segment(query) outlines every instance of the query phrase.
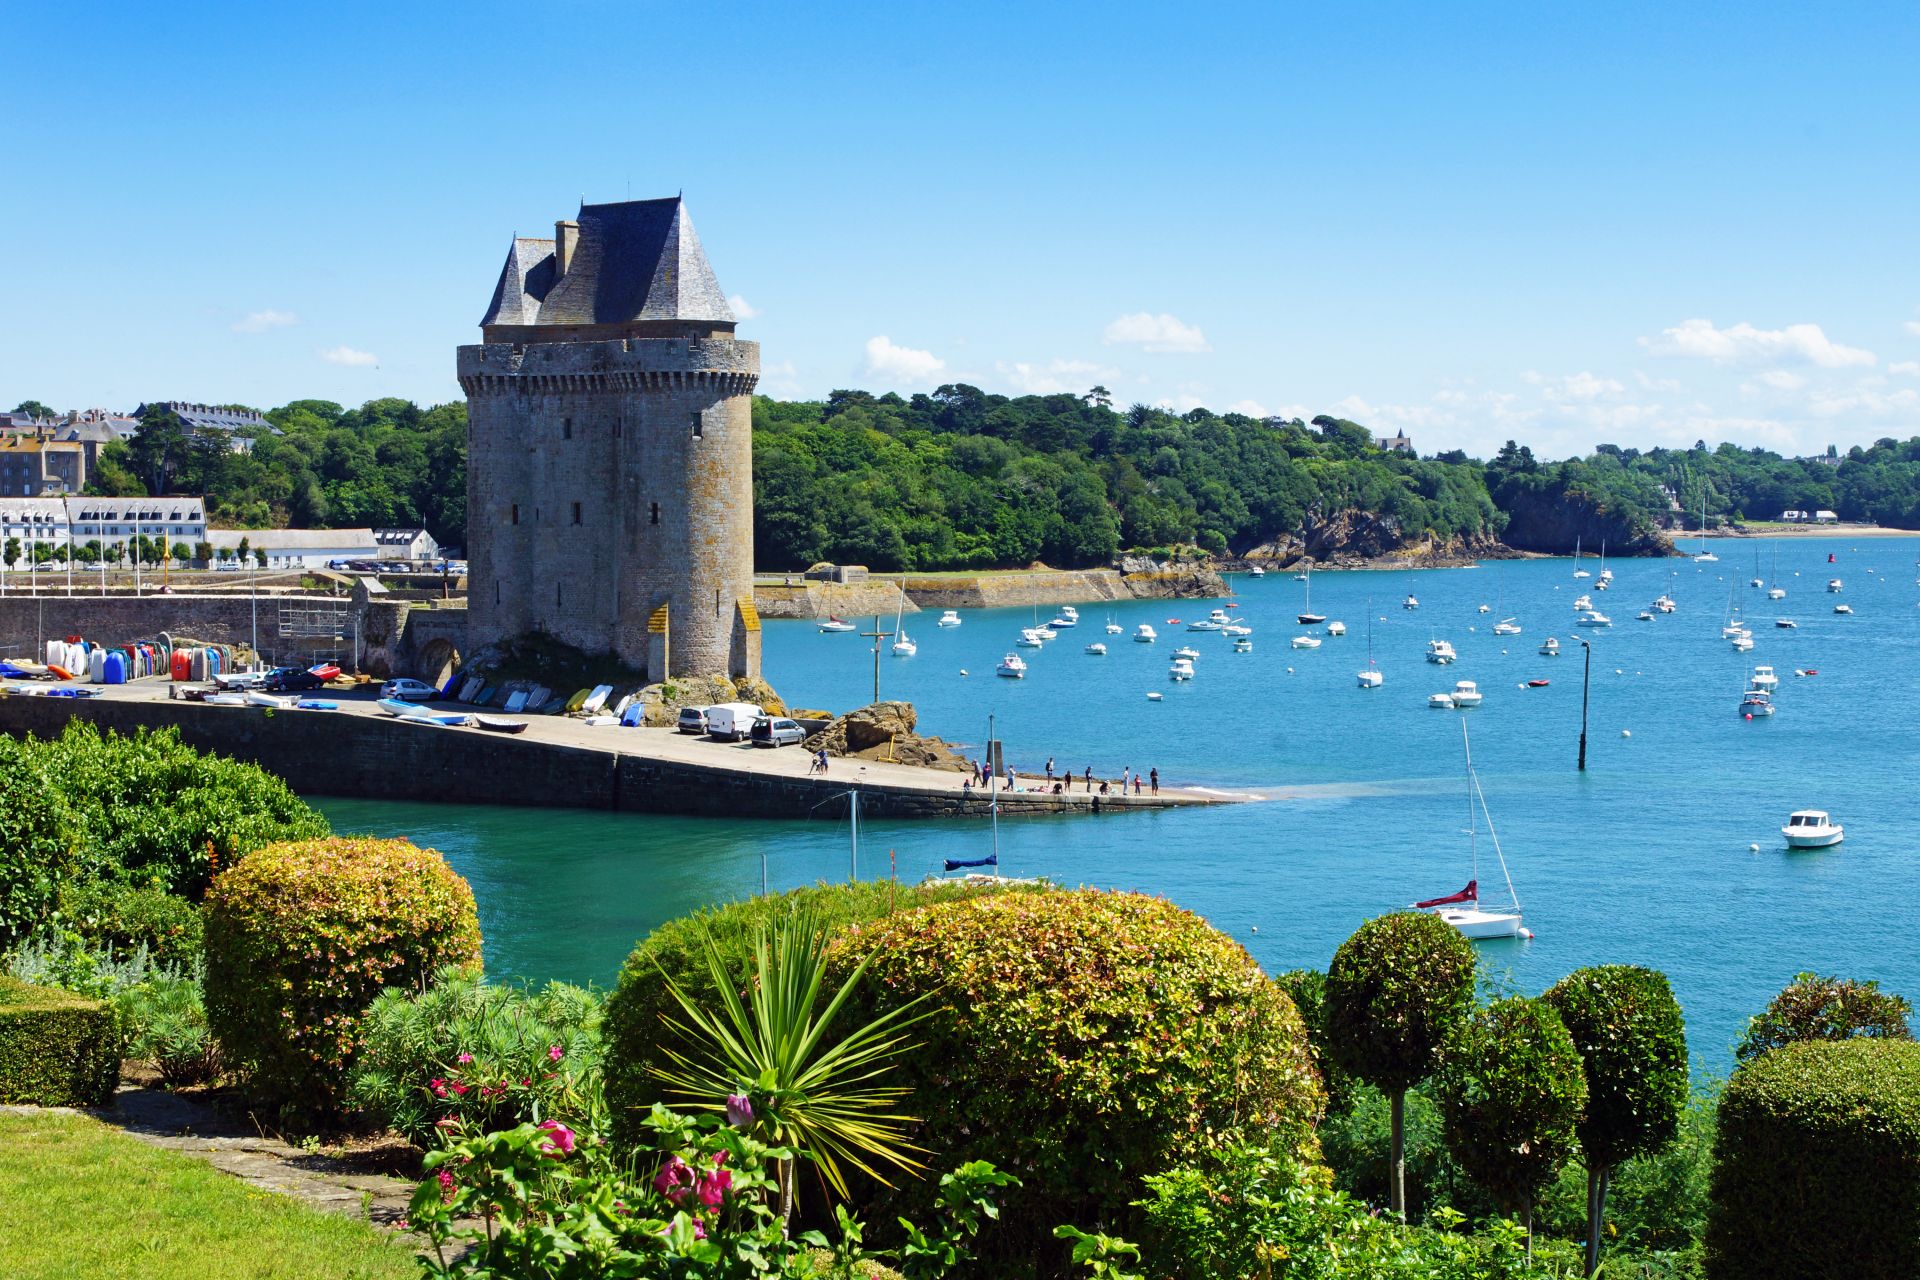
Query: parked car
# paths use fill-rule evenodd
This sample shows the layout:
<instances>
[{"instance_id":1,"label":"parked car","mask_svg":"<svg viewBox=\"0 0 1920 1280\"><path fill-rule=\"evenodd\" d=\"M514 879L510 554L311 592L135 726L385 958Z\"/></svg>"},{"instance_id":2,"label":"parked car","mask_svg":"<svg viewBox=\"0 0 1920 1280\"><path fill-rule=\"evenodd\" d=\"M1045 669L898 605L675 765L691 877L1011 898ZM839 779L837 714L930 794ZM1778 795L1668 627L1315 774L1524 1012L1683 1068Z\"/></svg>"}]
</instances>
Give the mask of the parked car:
<instances>
[{"instance_id":1,"label":"parked car","mask_svg":"<svg viewBox=\"0 0 1920 1280\"><path fill-rule=\"evenodd\" d=\"M438 690L432 686L413 678L399 678L390 681L382 686L382 697L407 701L423 702L438 698Z\"/></svg>"},{"instance_id":2,"label":"parked car","mask_svg":"<svg viewBox=\"0 0 1920 1280\"><path fill-rule=\"evenodd\" d=\"M686 707L681 709L677 721L677 732L696 735L702 735L708 732L707 709L703 707Z\"/></svg>"},{"instance_id":3,"label":"parked car","mask_svg":"<svg viewBox=\"0 0 1920 1280\"><path fill-rule=\"evenodd\" d=\"M709 735L716 740L737 742L747 738L754 720L762 717L763 711L758 705L741 703L724 703L707 708L706 715Z\"/></svg>"},{"instance_id":4,"label":"parked car","mask_svg":"<svg viewBox=\"0 0 1920 1280\"><path fill-rule=\"evenodd\" d=\"M772 748L801 743L807 734L796 722L788 718L763 716L752 723L750 737L754 746Z\"/></svg>"},{"instance_id":5,"label":"parked car","mask_svg":"<svg viewBox=\"0 0 1920 1280\"><path fill-rule=\"evenodd\" d=\"M280 693L309 691L324 688L326 683L311 671L297 668L277 668L267 673L260 685L265 691Z\"/></svg>"}]
</instances>

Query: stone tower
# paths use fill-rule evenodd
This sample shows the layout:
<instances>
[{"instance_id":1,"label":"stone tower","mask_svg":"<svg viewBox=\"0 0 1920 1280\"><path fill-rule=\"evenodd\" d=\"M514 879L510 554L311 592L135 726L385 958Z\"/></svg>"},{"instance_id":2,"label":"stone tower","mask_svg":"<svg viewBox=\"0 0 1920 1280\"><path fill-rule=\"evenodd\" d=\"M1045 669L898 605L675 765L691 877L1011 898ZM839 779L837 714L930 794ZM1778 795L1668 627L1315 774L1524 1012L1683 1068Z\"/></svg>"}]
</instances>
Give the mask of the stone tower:
<instances>
[{"instance_id":1,"label":"stone tower","mask_svg":"<svg viewBox=\"0 0 1920 1280\"><path fill-rule=\"evenodd\" d=\"M758 379L758 344L734 338L735 320L679 198L581 206L576 220L556 222L554 239L515 238L482 326L483 342L458 349L458 373L469 411L468 498L469 642L472 646L542 632L588 653L610 653L654 679L718 673L759 676L761 634L752 596L751 392Z\"/></svg>"}]
</instances>

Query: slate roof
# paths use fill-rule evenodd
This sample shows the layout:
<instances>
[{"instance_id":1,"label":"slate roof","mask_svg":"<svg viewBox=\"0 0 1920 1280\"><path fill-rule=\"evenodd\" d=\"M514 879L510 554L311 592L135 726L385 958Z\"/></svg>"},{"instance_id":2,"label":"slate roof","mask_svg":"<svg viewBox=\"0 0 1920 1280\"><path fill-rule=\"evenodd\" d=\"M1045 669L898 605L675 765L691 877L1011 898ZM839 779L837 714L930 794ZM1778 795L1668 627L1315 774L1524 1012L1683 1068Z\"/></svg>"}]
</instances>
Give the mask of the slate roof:
<instances>
[{"instance_id":1,"label":"slate roof","mask_svg":"<svg viewBox=\"0 0 1920 1280\"><path fill-rule=\"evenodd\" d=\"M703 251L681 198L580 206L577 239L566 274L555 280L554 240L515 238L483 325L557 324L562 325L617 324L653 320L731 323L736 321Z\"/></svg>"}]
</instances>

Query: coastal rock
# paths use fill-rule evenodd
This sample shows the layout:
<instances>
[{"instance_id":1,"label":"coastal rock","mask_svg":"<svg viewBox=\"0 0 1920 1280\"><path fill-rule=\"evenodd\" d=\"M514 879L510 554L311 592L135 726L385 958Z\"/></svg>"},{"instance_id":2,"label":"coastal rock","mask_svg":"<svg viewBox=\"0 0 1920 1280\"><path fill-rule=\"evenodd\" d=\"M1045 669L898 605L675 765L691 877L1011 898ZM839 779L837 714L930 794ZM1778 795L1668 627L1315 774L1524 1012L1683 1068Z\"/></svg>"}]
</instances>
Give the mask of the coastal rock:
<instances>
[{"instance_id":1,"label":"coastal rock","mask_svg":"<svg viewBox=\"0 0 1920 1280\"><path fill-rule=\"evenodd\" d=\"M1396 520L1384 514L1344 508L1333 513L1309 515L1299 530L1247 548L1237 559L1242 565L1266 568L1291 568L1306 560L1316 569L1451 567L1486 559L1513 557L1515 553L1491 535L1445 538L1409 537Z\"/></svg>"},{"instance_id":2,"label":"coastal rock","mask_svg":"<svg viewBox=\"0 0 1920 1280\"><path fill-rule=\"evenodd\" d=\"M686 707L704 707L727 702L748 702L759 706L770 715L783 716L789 714L786 705L774 689L763 680L746 677L732 680L722 673L696 677L683 677L646 686L639 692L645 706L644 721L648 727L670 727L676 724L681 710Z\"/></svg>"},{"instance_id":3,"label":"coastal rock","mask_svg":"<svg viewBox=\"0 0 1920 1280\"><path fill-rule=\"evenodd\" d=\"M1648 521L1626 509L1598 504L1587 495L1571 492L1538 491L1508 497L1508 523L1501 537L1506 544L1522 550L1552 555L1570 555L1580 545L1588 554L1598 554L1603 544L1611 557L1658 557L1678 554L1668 536Z\"/></svg>"},{"instance_id":4,"label":"coastal rock","mask_svg":"<svg viewBox=\"0 0 1920 1280\"><path fill-rule=\"evenodd\" d=\"M1208 598L1231 594L1219 572L1203 559L1161 558L1125 554L1116 563L1126 589L1133 597L1141 599Z\"/></svg>"}]
</instances>

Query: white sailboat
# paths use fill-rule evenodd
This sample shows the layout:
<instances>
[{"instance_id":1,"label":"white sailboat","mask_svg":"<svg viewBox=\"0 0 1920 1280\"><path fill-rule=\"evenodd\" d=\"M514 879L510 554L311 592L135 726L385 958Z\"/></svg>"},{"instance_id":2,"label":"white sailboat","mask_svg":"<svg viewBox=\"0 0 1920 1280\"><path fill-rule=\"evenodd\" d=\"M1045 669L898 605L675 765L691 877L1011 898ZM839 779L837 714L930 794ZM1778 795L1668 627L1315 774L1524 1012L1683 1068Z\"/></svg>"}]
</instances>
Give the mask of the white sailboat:
<instances>
[{"instance_id":1,"label":"white sailboat","mask_svg":"<svg viewBox=\"0 0 1920 1280\"><path fill-rule=\"evenodd\" d=\"M902 589L896 613L896 640L892 647L893 656L910 657L917 655L917 645L904 630L903 622L904 604L906 600L906 593Z\"/></svg>"},{"instance_id":2,"label":"white sailboat","mask_svg":"<svg viewBox=\"0 0 1920 1280\"><path fill-rule=\"evenodd\" d=\"M1377 666L1373 654L1373 618L1371 598L1367 601L1368 621L1368 660L1366 668L1357 674L1358 684L1360 688L1378 688L1384 684L1384 676Z\"/></svg>"},{"instance_id":3,"label":"white sailboat","mask_svg":"<svg viewBox=\"0 0 1920 1280\"><path fill-rule=\"evenodd\" d=\"M1462 718L1463 745L1465 750L1470 849L1473 877L1462 891L1413 904L1415 909L1429 911L1457 929L1470 940L1488 940L1513 937L1531 938L1533 934L1524 927L1522 910L1471 759L1471 748L1465 718ZM1506 884L1510 907L1490 907L1482 904L1479 897L1478 846L1477 838L1478 818L1484 818Z\"/></svg>"},{"instance_id":4,"label":"white sailboat","mask_svg":"<svg viewBox=\"0 0 1920 1280\"><path fill-rule=\"evenodd\" d=\"M1303 609L1297 616L1298 622L1302 625L1317 625L1326 621L1326 616L1314 613L1311 606L1311 563L1304 574L1305 584L1305 603Z\"/></svg>"},{"instance_id":5,"label":"white sailboat","mask_svg":"<svg viewBox=\"0 0 1920 1280\"><path fill-rule=\"evenodd\" d=\"M1717 563L1719 557L1707 549L1707 487L1703 480L1701 492L1701 516L1700 551L1694 555L1693 560L1698 563Z\"/></svg>"},{"instance_id":6,"label":"white sailboat","mask_svg":"<svg viewBox=\"0 0 1920 1280\"><path fill-rule=\"evenodd\" d=\"M1580 567L1581 549L1581 540L1577 535L1576 540L1576 548L1574 554L1574 570L1572 576L1577 579L1587 579L1592 575Z\"/></svg>"},{"instance_id":7,"label":"white sailboat","mask_svg":"<svg viewBox=\"0 0 1920 1280\"><path fill-rule=\"evenodd\" d=\"M1767 593L1769 600L1777 600L1785 598L1787 591L1778 584L1778 541L1772 547L1772 566Z\"/></svg>"}]
</instances>

